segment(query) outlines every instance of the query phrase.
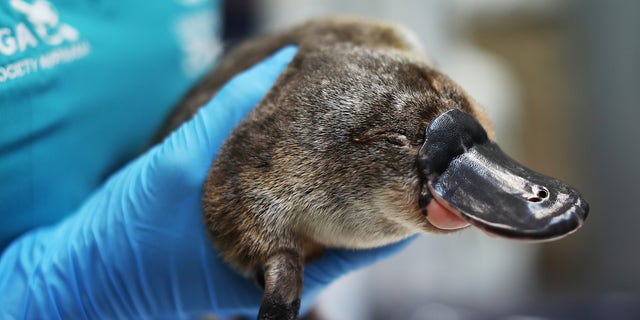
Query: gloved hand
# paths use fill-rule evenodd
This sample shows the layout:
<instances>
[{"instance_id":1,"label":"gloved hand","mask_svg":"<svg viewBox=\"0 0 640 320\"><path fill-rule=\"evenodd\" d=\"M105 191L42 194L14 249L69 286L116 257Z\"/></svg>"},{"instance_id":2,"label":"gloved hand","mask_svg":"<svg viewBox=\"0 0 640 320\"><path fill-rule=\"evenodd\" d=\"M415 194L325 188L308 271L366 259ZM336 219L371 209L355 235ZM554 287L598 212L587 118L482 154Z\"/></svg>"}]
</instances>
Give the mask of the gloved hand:
<instances>
[{"instance_id":1,"label":"gloved hand","mask_svg":"<svg viewBox=\"0 0 640 320\"><path fill-rule=\"evenodd\" d=\"M209 241L201 218L200 199L203 183L212 159L230 131L259 101L295 54L296 48L288 47L233 79L190 121L186 123L159 145L151 149L115 174L74 213L57 225L33 230L13 242L0 258L0 319L25 318L31 319L70 318L181 318L204 313L212 313L223 317L241 315L256 317L262 294L251 279L244 278L229 268L218 256ZM380 249L358 251L330 250L320 259L306 266L303 310L308 307L321 289L343 274L389 256L406 245L406 241Z\"/></svg>"}]
</instances>

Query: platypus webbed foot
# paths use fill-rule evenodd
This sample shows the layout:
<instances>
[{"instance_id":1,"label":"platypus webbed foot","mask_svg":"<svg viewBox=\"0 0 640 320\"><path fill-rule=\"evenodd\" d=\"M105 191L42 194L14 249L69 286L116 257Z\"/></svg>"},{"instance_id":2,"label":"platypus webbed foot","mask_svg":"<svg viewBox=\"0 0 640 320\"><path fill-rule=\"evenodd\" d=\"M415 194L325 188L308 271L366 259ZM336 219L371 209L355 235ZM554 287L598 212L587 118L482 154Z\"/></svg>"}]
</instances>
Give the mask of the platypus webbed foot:
<instances>
[{"instance_id":1,"label":"platypus webbed foot","mask_svg":"<svg viewBox=\"0 0 640 320\"><path fill-rule=\"evenodd\" d=\"M263 267L262 281L264 285L264 293L259 312L258 320L293 320L298 319L298 315L303 284L303 262L299 254L294 250L284 250L271 256Z\"/></svg>"},{"instance_id":2,"label":"platypus webbed foot","mask_svg":"<svg viewBox=\"0 0 640 320\"><path fill-rule=\"evenodd\" d=\"M529 240L550 240L570 234L582 225L588 213L588 205L576 190L563 182L528 169L514 161L489 139L485 131L477 120L468 113L453 109L442 114L432 121L427 129L425 141L419 152L418 164L423 183L421 206L434 200L475 226L489 233L510 238Z\"/></svg>"}]
</instances>

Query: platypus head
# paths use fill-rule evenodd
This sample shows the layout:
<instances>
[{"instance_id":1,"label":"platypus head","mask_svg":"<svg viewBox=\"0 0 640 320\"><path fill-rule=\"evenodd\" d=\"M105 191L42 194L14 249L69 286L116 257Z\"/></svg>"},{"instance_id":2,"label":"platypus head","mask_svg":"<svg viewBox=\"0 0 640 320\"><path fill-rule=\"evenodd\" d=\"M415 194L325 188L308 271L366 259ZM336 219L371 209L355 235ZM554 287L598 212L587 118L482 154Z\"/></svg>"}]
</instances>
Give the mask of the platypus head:
<instances>
[{"instance_id":1,"label":"platypus head","mask_svg":"<svg viewBox=\"0 0 640 320\"><path fill-rule=\"evenodd\" d=\"M302 78L289 82L296 94L291 105L296 105L298 109L287 111L307 120L296 125L295 145L304 145L304 148L291 148L292 142L283 153L295 154L289 162L316 169L312 172L305 171L305 181L313 181L314 186L326 186L327 190L310 189L306 203L338 203L335 207L326 206L327 216L313 225L328 229L316 231L319 236L332 244L358 246L358 239L366 239L361 245L387 243L417 232L448 232L470 224L491 234L516 239L543 240L561 237L572 232L582 225L589 207L576 191L566 184L523 167L510 158L491 140L490 125L479 106L454 82L419 58L399 52L345 47L307 54L305 63L300 64ZM313 201L316 194L322 194L322 200ZM339 241L344 238L350 239L347 244ZM316 219L307 215L305 219Z\"/></svg>"}]
</instances>

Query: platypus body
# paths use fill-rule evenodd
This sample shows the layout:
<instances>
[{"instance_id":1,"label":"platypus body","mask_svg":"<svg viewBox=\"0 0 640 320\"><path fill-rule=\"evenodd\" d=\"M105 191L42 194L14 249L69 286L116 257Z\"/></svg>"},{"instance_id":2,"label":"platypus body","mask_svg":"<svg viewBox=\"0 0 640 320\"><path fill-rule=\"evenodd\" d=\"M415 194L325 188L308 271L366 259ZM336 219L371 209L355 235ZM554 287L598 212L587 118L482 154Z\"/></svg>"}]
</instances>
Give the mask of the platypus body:
<instances>
[{"instance_id":1,"label":"platypus body","mask_svg":"<svg viewBox=\"0 0 640 320\"><path fill-rule=\"evenodd\" d=\"M541 240L558 238L576 230L586 218L588 206L576 191L560 181L538 174L515 163L492 142L490 124L481 108L456 84L431 64L408 32L390 24L353 19L324 19L312 21L286 32L245 43L224 57L218 67L191 91L171 116L160 134L164 136L193 115L231 77L287 45L297 45L298 53L262 101L232 133L219 152L209 172L202 198L204 220L215 248L230 265L247 276L254 276L265 289L259 319L297 319L302 283L304 262L319 255L326 248L373 248L396 242L417 233L450 232L452 228L441 227L430 208L444 208L453 220L464 221L495 235L519 239Z\"/></svg>"}]
</instances>

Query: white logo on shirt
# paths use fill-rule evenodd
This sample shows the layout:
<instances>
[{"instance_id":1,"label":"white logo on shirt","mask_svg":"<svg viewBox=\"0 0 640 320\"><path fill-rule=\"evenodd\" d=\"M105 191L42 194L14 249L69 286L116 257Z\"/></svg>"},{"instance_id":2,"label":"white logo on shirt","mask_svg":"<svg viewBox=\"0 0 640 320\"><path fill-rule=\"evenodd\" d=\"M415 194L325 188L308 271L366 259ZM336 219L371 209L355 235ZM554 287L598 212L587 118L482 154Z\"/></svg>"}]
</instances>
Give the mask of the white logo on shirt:
<instances>
[{"instance_id":1,"label":"white logo on shirt","mask_svg":"<svg viewBox=\"0 0 640 320\"><path fill-rule=\"evenodd\" d=\"M82 58L89 54L91 47L88 41L82 41L78 30L70 25L60 21L59 14L53 5L48 0L37 0L30 2L23 0L9 0L10 5L13 9L24 16L24 21L9 27L0 27L0 54L10 58L15 55L38 47L43 43L54 48L36 56L31 56L0 66L0 83L23 77L43 69L47 69Z\"/></svg>"},{"instance_id":2,"label":"white logo on shirt","mask_svg":"<svg viewBox=\"0 0 640 320\"><path fill-rule=\"evenodd\" d=\"M70 25L60 22L58 14L52 4L45 0L37 0L33 3L29 3L23 0L11 0L10 5L18 12L23 14L35 33L35 35L25 23L21 22L17 24L13 28L0 28L0 53L9 56L18 52L22 52L31 47L34 48L38 46L41 41L54 47L66 41L73 42L79 40L79 32Z\"/></svg>"},{"instance_id":3,"label":"white logo on shirt","mask_svg":"<svg viewBox=\"0 0 640 320\"><path fill-rule=\"evenodd\" d=\"M197 76L211 67L221 52L222 48L218 40L219 36L216 32L219 28L219 22L213 12L207 11L183 15L176 22L175 29L183 54L182 69L185 74L189 76Z\"/></svg>"}]
</instances>

